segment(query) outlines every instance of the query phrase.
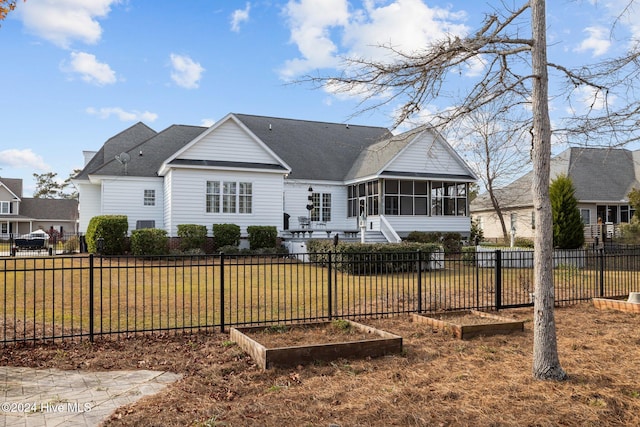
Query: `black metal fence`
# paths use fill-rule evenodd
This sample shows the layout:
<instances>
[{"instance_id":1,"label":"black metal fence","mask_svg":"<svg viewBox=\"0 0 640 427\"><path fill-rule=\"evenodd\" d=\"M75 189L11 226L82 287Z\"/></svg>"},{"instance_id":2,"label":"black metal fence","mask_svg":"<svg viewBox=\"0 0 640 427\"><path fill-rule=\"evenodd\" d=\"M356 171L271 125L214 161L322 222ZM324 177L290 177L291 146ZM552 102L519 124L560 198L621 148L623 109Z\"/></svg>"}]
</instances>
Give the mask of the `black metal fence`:
<instances>
[{"instance_id":1,"label":"black metal fence","mask_svg":"<svg viewBox=\"0 0 640 427\"><path fill-rule=\"evenodd\" d=\"M227 326L311 321L335 318L360 318L390 316L405 313L471 309L492 310L533 305L533 251L491 251L452 254L415 252L399 254L303 254L286 256L171 256L149 259L130 257L101 257L92 255L0 258L0 343L65 339L94 339L101 336L119 336L156 331L188 331L214 328L224 330ZM555 253L553 263L556 304L563 305L598 297L623 297L640 288L640 251L628 249L610 253L603 250L583 250Z\"/></svg>"}]
</instances>

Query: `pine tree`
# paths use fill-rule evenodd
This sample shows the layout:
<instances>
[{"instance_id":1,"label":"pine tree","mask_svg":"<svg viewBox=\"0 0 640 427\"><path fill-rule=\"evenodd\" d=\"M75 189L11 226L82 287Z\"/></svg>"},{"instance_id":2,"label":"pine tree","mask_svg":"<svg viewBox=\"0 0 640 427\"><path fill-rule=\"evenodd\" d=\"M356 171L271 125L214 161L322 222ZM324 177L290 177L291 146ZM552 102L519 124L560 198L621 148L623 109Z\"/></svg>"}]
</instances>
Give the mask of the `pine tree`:
<instances>
[{"instance_id":1,"label":"pine tree","mask_svg":"<svg viewBox=\"0 0 640 427\"><path fill-rule=\"evenodd\" d=\"M578 202L575 196L575 189L570 178L565 175L561 175L552 181L550 188L550 198L552 207L553 229L553 241L554 247L562 249L573 249L581 247L584 243L584 228L578 207Z\"/></svg>"}]
</instances>

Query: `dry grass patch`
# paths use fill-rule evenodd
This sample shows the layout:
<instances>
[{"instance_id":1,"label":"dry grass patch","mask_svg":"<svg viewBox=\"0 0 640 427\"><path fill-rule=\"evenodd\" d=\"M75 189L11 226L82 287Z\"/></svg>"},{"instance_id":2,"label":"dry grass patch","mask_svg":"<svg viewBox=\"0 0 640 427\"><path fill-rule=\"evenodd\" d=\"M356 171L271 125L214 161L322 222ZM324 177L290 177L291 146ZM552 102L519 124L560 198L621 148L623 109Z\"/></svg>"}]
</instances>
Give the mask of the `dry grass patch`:
<instances>
[{"instance_id":1,"label":"dry grass patch","mask_svg":"<svg viewBox=\"0 0 640 427\"><path fill-rule=\"evenodd\" d=\"M403 354L365 360L340 359L334 362L263 371L225 334L218 333L185 335L147 335L116 341L102 340L93 344L64 342L43 346L7 347L0 350L0 363L7 365L87 370L148 369L166 370L183 374L183 378L162 392L117 410L107 425L218 426L326 426L332 423L343 426L395 425L400 426L468 425L523 426L621 426L640 425L640 331L638 314L599 310L587 303L556 310L559 357L570 378L563 382L533 381L531 374L532 346L532 309L507 310L500 313L525 321L525 330L507 335L482 336L466 341L456 340L431 328L411 322L409 317L359 321L365 324L403 336Z\"/></svg>"}]
</instances>

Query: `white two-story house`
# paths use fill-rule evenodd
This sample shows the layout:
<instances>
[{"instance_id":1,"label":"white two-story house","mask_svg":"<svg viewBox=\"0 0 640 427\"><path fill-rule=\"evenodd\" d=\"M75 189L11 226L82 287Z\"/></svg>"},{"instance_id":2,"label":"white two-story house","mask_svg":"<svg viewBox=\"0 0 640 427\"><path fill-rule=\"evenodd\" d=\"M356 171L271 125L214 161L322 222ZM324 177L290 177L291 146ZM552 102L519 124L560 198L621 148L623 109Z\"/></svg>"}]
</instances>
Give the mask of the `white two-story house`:
<instances>
[{"instance_id":1,"label":"white two-story house","mask_svg":"<svg viewBox=\"0 0 640 427\"><path fill-rule=\"evenodd\" d=\"M0 238L5 239L11 237L29 233L40 229L45 231L54 230L62 235L77 232L78 222L78 202L74 199L55 199L24 197L23 192L23 179L0 177Z\"/></svg>"},{"instance_id":2,"label":"white two-story house","mask_svg":"<svg viewBox=\"0 0 640 427\"><path fill-rule=\"evenodd\" d=\"M464 161L440 135L428 127L422 127L394 136L386 128L279 118L230 113L209 128L175 125L158 133L140 122L108 140L97 152L85 152L86 166L73 181L80 194L80 230L84 231L94 215L123 214L128 217L130 230L142 227L162 228L175 237L179 224L202 224L211 232L213 223L231 223L240 225L243 235L250 224L275 226L285 238L298 229L325 230L328 235L366 228L366 235L383 235L387 241L397 241L412 231L469 233L468 185L477 179Z\"/></svg>"}]
</instances>

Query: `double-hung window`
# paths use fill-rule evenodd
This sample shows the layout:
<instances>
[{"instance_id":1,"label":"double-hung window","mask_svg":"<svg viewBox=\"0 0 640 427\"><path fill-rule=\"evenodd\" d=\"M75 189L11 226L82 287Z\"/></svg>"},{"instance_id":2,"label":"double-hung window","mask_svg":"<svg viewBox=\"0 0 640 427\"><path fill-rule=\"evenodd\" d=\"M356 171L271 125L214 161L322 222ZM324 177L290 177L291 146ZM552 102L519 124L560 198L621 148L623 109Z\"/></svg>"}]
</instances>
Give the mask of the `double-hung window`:
<instances>
[{"instance_id":1,"label":"double-hung window","mask_svg":"<svg viewBox=\"0 0 640 427\"><path fill-rule=\"evenodd\" d=\"M311 200L314 208L311 212L310 217L311 221L316 221L327 222L331 221L331 193L312 193Z\"/></svg>"},{"instance_id":2,"label":"double-hung window","mask_svg":"<svg viewBox=\"0 0 640 427\"><path fill-rule=\"evenodd\" d=\"M206 181L205 205L207 213L239 213L248 214L252 213L252 183L246 182L224 181Z\"/></svg>"},{"instance_id":3,"label":"double-hung window","mask_svg":"<svg viewBox=\"0 0 640 427\"><path fill-rule=\"evenodd\" d=\"M144 190L143 202L144 206L155 206L155 200L156 202L155 194L155 190L153 189L148 189Z\"/></svg>"},{"instance_id":4,"label":"double-hung window","mask_svg":"<svg viewBox=\"0 0 640 427\"><path fill-rule=\"evenodd\" d=\"M239 205L238 203L239 209L239 213L247 213L247 214L252 212L252 184L245 182L239 182L239 193L238 197Z\"/></svg>"},{"instance_id":5,"label":"double-hung window","mask_svg":"<svg viewBox=\"0 0 640 427\"><path fill-rule=\"evenodd\" d=\"M10 214L10 202L6 201L0 201L0 214Z\"/></svg>"}]
</instances>

